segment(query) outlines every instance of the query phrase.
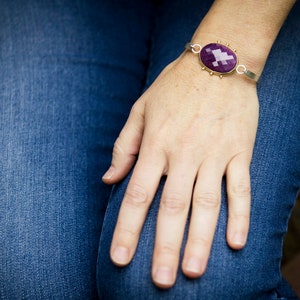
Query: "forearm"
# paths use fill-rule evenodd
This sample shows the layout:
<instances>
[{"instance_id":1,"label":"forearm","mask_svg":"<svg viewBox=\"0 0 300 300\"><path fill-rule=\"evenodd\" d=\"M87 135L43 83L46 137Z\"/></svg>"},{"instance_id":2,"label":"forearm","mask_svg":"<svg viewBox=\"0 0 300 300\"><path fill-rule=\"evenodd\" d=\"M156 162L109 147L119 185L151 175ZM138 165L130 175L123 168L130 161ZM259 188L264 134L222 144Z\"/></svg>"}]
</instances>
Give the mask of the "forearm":
<instances>
[{"instance_id":1,"label":"forearm","mask_svg":"<svg viewBox=\"0 0 300 300\"><path fill-rule=\"evenodd\" d=\"M223 43L230 43L237 51L240 62L244 64L250 69L259 75L262 71L270 50L283 23L296 0L278 0L274 1L266 0L257 1L251 0L216 0L196 31L192 39L193 42L205 44L219 40Z\"/></svg>"}]
</instances>

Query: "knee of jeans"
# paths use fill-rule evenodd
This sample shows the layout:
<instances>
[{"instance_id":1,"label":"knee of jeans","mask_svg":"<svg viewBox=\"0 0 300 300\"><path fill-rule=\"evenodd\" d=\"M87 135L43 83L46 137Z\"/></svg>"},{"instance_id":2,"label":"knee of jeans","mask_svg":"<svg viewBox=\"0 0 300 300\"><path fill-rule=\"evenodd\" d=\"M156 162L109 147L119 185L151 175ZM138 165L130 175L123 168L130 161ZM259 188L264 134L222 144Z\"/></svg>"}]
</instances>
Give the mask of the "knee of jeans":
<instances>
[{"instance_id":1,"label":"knee of jeans","mask_svg":"<svg viewBox=\"0 0 300 300\"><path fill-rule=\"evenodd\" d=\"M130 299L158 299L161 297L168 299L276 299L275 290L281 279L279 267L280 259L280 252L275 255L269 255L272 250L272 245L265 247L254 240L247 245L244 250L238 251L231 250L227 245L224 237L221 239L216 239L212 250L207 269L204 275L197 279L189 279L184 276L179 266L176 283L175 286L168 290L162 290L154 286L151 277L151 265L153 249L153 240L154 236L146 229L139 244L136 254L130 265L124 268L120 268L115 266L110 262L109 253L110 240L102 241L98 259L98 287L99 295L105 299L122 299L126 296ZM110 232L112 235L112 228Z\"/></svg>"},{"instance_id":2,"label":"knee of jeans","mask_svg":"<svg viewBox=\"0 0 300 300\"><path fill-rule=\"evenodd\" d=\"M99 295L105 299L123 299L127 297L130 299L187 299L253 299L276 299L275 294L276 282L279 281L279 276L263 269L266 264L262 264L259 268L259 261L256 262L252 259L249 260L238 257L229 261L229 257L220 255L220 260L211 262L205 274L201 277L197 279L189 279L184 276L180 269L178 270L177 279L175 286L167 290L156 288L151 279L151 253L150 251L134 259L130 266L123 268L114 267L111 263L101 264L103 268L101 271L102 275L98 277L98 289Z\"/></svg>"},{"instance_id":3,"label":"knee of jeans","mask_svg":"<svg viewBox=\"0 0 300 300\"><path fill-rule=\"evenodd\" d=\"M166 299L265 299L274 299L274 292L281 279L279 267L280 263L282 234L272 229L256 225L251 227L248 241L244 249L237 251L231 249L226 242L226 233L227 215L224 208L221 212L206 272L203 276L197 279L189 279L184 276L179 265L176 283L173 288L164 291L154 286L151 277L151 268L157 216L158 199L156 198L148 214L141 236L135 256L129 266L122 268L115 267L110 260L109 253L111 240L119 206L124 190L119 187L114 192L106 214L100 245L98 260L98 285L99 295L105 299L124 299L125 295L129 299L158 299L162 297ZM181 256L181 262L184 249L184 240ZM125 181L123 188L127 185Z\"/></svg>"}]
</instances>

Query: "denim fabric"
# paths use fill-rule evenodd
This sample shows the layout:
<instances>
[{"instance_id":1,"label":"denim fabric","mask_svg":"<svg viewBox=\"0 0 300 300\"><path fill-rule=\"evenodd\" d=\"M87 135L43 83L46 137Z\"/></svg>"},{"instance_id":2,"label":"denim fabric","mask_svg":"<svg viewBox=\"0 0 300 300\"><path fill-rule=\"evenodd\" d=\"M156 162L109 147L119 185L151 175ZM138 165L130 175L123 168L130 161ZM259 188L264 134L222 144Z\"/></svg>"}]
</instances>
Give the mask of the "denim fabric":
<instances>
[{"instance_id":1,"label":"denim fabric","mask_svg":"<svg viewBox=\"0 0 300 300\"><path fill-rule=\"evenodd\" d=\"M52 0L0 0L0 246L0 300L39 299L97 299L97 284L100 299L158 299L163 296L168 299L274 299L287 296L288 289L276 290L281 282L279 270L282 237L297 188L300 184L300 146L300 125L297 121L300 112L299 81L299 44L297 11L289 18L272 52L259 87L261 107L260 123L252 167L253 195L251 229L248 246L242 251L232 252L225 243L226 199L224 195L222 210L209 265L208 271L200 280L188 280L179 272L176 287L169 291L161 291L152 286L150 270L155 221L160 191L155 200L146 223L136 257L128 268L120 269L111 264L108 254L112 231L128 177L114 189L105 219L97 264L97 253L104 212L111 189L101 183L100 177L109 165L113 143L126 119L132 104L167 63L176 58L210 5L211 1L174 0L163 1L157 10L151 0Z\"/></svg>"},{"instance_id":2,"label":"denim fabric","mask_svg":"<svg viewBox=\"0 0 300 300\"><path fill-rule=\"evenodd\" d=\"M147 64L151 14L148 2L129 1L59 0L55 1L37 0L0 0L0 299L10 300L29 299L96 299L96 258L103 215L110 192L110 188L101 183L101 176L109 165L113 143L127 117L132 103L140 94L144 84Z\"/></svg>"},{"instance_id":3,"label":"denim fabric","mask_svg":"<svg viewBox=\"0 0 300 300\"><path fill-rule=\"evenodd\" d=\"M201 278L194 280L187 279L179 269L176 286L167 291L156 288L151 281L151 261L154 242L157 211L164 181L161 184L150 210L142 232L136 255L130 265L124 268L115 267L109 260L109 248L119 206L128 183L129 177L114 188L108 207L101 237L98 260L98 288L101 299L203 299L207 300L224 299L296 299L295 295L281 278L280 263L282 253L282 240L287 228L287 221L300 185L300 82L299 37L300 22L299 2L285 24L273 48L258 87L260 106L259 125L251 168L252 183L252 197L251 226L247 245L242 251L233 251L226 244L227 203L224 184L221 211L207 271ZM148 73L148 84L152 81L166 63L173 60L182 50L182 45L189 40L191 34L199 22L206 8L202 1L170 1L163 2L157 15L155 29L152 36L153 44L151 52L150 69Z\"/></svg>"}]
</instances>

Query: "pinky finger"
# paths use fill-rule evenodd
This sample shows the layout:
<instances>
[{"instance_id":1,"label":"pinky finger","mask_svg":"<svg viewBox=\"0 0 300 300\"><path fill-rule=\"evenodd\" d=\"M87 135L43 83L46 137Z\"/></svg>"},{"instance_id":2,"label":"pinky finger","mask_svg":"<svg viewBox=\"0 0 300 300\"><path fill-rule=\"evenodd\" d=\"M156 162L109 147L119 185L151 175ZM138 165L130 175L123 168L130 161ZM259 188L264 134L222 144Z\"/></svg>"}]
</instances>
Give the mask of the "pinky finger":
<instances>
[{"instance_id":1,"label":"pinky finger","mask_svg":"<svg viewBox=\"0 0 300 300\"><path fill-rule=\"evenodd\" d=\"M226 171L228 202L228 214L229 212L227 231L227 241L230 247L234 249L240 249L244 247L246 243L249 229L250 215L251 190L250 183L249 164L250 166L249 155L241 154L233 158L229 164Z\"/></svg>"}]
</instances>

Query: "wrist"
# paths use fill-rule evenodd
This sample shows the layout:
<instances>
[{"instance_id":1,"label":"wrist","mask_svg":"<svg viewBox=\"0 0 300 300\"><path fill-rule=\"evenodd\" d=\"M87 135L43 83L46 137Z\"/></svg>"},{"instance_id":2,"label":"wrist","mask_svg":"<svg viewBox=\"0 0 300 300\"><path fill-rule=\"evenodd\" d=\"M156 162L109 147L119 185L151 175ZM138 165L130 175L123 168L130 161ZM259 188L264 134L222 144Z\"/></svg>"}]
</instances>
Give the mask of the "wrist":
<instances>
[{"instance_id":1,"label":"wrist","mask_svg":"<svg viewBox=\"0 0 300 300\"><path fill-rule=\"evenodd\" d=\"M245 65L256 74L261 74L271 48L282 25L295 0L279 0L271 4L266 1L260 1L244 0L241 2L234 0L216 0L194 34L191 40L192 43L199 43L203 45L214 43L219 40L223 44L229 43L232 47L236 49L239 60L239 62Z\"/></svg>"}]
</instances>

